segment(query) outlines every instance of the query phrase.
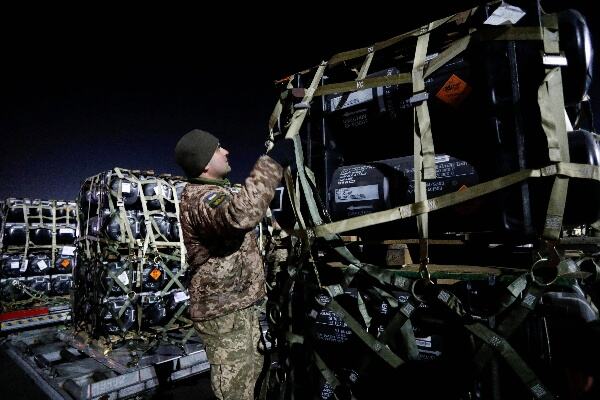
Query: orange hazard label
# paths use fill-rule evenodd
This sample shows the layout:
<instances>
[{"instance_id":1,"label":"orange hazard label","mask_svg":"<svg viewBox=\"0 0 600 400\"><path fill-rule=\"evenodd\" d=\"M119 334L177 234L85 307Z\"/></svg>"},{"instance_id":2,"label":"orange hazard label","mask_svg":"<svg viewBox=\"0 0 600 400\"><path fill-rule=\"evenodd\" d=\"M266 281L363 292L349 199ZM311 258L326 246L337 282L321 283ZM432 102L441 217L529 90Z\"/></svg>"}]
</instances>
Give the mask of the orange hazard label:
<instances>
[{"instance_id":1,"label":"orange hazard label","mask_svg":"<svg viewBox=\"0 0 600 400\"><path fill-rule=\"evenodd\" d=\"M70 264L70 260L66 259L63 259L60 264L63 268L67 268Z\"/></svg>"},{"instance_id":2,"label":"orange hazard label","mask_svg":"<svg viewBox=\"0 0 600 400\"><path fill-rule=\"evenodd\" d=\"M157 280L161 275L161 271L155 268L150 272L150 276L155 280Z\"/></svg>"},{"instance_id":3,"label":"orange hazard label","mask_svg":"<svg viewBox=\"0 0 600 400\"><path fill-rule=\"evenodd\" d=\"M468 189L468 187L467 186L463 184L457 191L460 192Z\"/></svg>"},{"instance_id":4,"label":"orange hazard label","mask_svg":"<svg viewBox=\"0 0 600 400\"><path fill-rule=\"evenodd\" d=\"M446 103L454 106L458 106L468 95L471 91L471 87L463 80L453 73L450 77L436 94L437 98Z\"/></svg>"}]
</instances>

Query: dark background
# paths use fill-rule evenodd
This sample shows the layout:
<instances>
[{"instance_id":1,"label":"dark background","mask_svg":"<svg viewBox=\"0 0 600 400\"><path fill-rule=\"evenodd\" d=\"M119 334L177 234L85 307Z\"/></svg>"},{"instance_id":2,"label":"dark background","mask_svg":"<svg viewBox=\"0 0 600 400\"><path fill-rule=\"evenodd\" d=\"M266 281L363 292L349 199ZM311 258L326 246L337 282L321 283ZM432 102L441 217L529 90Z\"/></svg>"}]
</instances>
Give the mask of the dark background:
<instances>
[{"instance_id":1,"label":"dark background","mask_svg":"<svg viewBox=\"0 0 600 400\"><path fill-rule=\"evenodd\" d=\"M413 4L410 11L401 9L401 3L365 2L360 8L325 9L305 3L277 4L271 9L257 9L255 5L240 6L223 2L211 4L210 12L197 8L164 10L158 5L151 10L95 9L69 9L59 16L55 9L24 10L19 14L5 13L1 43L2 65L0 97L0 198L19 197L50 199L75 199L82 179L114 167L154 170L158 173L181 174L173 159L173 148L180 136L195 127L214 132L231 153L232 181L243 180L256 159L264 150L268 119L278 97L273 81L316 64L338 52L366 46L404 32L437 18L469 7L477 1L458 1L442 6L434 2ZM548 10L561 2L584 11L595 32L597 26L587 1L546 1Z\"/></svg>"}]
</instances>

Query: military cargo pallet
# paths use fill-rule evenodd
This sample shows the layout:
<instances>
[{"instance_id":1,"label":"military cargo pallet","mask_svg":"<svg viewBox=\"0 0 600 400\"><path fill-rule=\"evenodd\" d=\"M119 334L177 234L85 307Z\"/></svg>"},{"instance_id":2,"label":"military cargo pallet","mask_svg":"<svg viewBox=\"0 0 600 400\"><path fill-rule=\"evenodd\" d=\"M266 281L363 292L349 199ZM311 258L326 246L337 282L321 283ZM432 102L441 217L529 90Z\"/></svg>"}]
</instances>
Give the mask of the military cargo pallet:
<instances>
[{"instance_id":1,"label":"military cargo pallet","mask_svg":"<svg viewBox=\"0 0 600 400\"><path fill-rule=\"evenodd\" d=\"M20 332L9 336L3 345L3 350L40 388L51 399L83 400L104 399L108 400L130 398L157 387L163 382L173 382L210 370L203 347L198 338L192 338L182 348L174 345L161 344L154 351L141 355L126 348L116 349L110 352L105 352L95 348L68 329L55 326Z\"/></svg>"}]
</instances>

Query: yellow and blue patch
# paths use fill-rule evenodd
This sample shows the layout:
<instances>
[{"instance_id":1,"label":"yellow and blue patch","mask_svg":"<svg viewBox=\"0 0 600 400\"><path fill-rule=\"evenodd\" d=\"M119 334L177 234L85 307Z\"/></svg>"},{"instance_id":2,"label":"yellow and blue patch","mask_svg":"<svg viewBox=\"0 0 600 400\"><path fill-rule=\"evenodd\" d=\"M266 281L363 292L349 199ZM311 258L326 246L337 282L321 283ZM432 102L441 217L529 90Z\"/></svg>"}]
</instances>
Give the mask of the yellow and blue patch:
<instances>
[{"instance_id":1,"label":"yellow and blue patch","mask_svg":"<svg viewBox=\"0 0 600 400\"><path fill-rule=\"evenodd\" d=\"M215 208L219 206L226 200L228 196L226 194L222 193L214 192L209 192L204 199L205 203L207 203L211 208Z\"/></svg>"}]
</instances>

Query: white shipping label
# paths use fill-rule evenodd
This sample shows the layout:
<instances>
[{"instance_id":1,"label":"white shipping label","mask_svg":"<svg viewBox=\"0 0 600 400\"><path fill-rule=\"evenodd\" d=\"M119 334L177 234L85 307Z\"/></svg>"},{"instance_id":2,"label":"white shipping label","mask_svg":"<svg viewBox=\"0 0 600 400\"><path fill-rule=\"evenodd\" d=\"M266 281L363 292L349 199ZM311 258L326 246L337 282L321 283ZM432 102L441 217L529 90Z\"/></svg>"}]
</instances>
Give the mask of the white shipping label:
<instances>
[{"instance_id":1,"label":"white shipping label","mask_svg":"<svg viewBox=\"0 0 600 400\"><path fill-rule=\"evenodd\" d=\"M22 263L20 270L20 272L25 272L28 266L28 264L29 260L24 260Z\"/></svg>"},{"instance_id":2,"label":"white shipping label","mask_svg":"<svg viewBox=\"0 0 600 400\"><path fill-rule=\"evenodd\" d=\"M341 109L349 107L369 101L373 99L372 89L359 90L361 91L352 92L348 95L347 93L343 95L337 96L331 99L330 100L330 109L332 110ZM348 96L345 102L340 105L341 100L346 97L344 96Z\"/></svg>"},{"instance_id":3,"label":"white shipping label","mask_svg":"<svg viewBox=\"0 0 600 400\"><path fill-rule=\"evenodd\" d=\"M48 266L46 262L42 260L40 262L39 260L36 264L41 271L47 268L48 268Z\"/></svg>"},{"instance_id":4,"label":"white shipping label","mask_svg":"<svg viewBox=\"0 0 600 400\"><path fill-rule=\"evenodd\" d=\"M430 348L432 347L431 336L423 338L416 338L416 342L417 346Z\"/></svg>"},{"instance_id":5,"label":"white shipping label","mask_svg":"<svg viewBox=\"0 0 600 400\"><path fill-rule=\"evenodd\" d=\"M10 262L10 265L11 269L16 269L20 268L20 263L18 262Z\"/></svg>"},{"instance_id":6,"label":"white shipping label","mask_svg":"<svg viewBox=\"0 0 600 400\"><path fill-rule=\"evenodd\" d=\"M123 285L128 285L129 283L129 279L127 274L126 271L124 271L119 275L117 277L121 283L125 284Z\"/></svg>"},{"instance_id":7,"label":"white shipping label","mask_svg":"<svg viewBox=\"0 0 600 400\"><path fill-rule=\"evenodd\" d=\"M358 186L354 187L340 188L335 190L335 203L348 202L363 201L379 199L378 185L375 184L373 185Z\"/></svg>"},{"instance_id":8,"label":"white shipping label","mask_svg":"<svg viewBox=\"0 0 600 400\"><path fill-rule=\"evenodd\" d=\"M131 184L126 182L123 182L121 186L122 193L130 193L131 189Z\"/></svg>"},{"instance_id":9,"label":"white shipping label","mask_svg":"<svg viewBox=\"0 0 600 400\"><path fill-rule=\"evenodd\" d=\"M492 14L484 23L490 25L507 25L514 24L520 20L525 14L525 13L521 8L504 3L502 3Z\"/></svg>"},{"instance_id":10,"label":"white shipping label","mask_svg":"<svg viewBox=\"0 0 600 400\"><path fill-rule=\"evenodd\" d=\"M73 256L76 249L76 247L72 246L64 246L61 251L61 255L64 256Z\"/></svg>"},{"instance_id":11,"label":"white shipping label","mask_svg":"<svg viewBox=\"0 0 600 400\"><path fill-rule=\"evenodd\" d=\"M177 302L181 302L186 300L190 298L189 297L185 292L176 292L174 296L174 301Z\"/></svg>"},{"instance_id":12,"label":"white shipping label","mask_svg":"<svg viewBox=\"0 0 600 400\"><path fill-rule=\"evenodd\" d=\"M74 229L70 228L60 228L59 230L59 234L69 234L74 233Z\"/></svg>"}]
</instances>

